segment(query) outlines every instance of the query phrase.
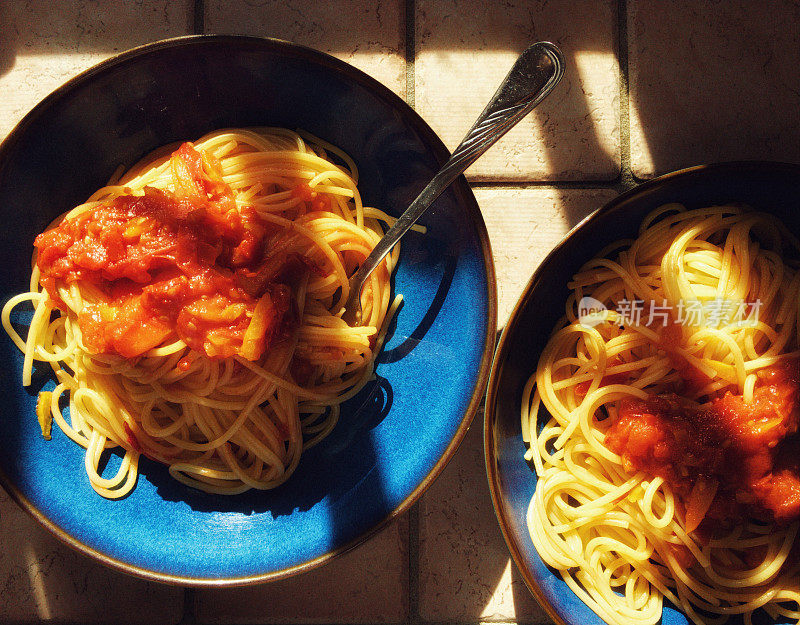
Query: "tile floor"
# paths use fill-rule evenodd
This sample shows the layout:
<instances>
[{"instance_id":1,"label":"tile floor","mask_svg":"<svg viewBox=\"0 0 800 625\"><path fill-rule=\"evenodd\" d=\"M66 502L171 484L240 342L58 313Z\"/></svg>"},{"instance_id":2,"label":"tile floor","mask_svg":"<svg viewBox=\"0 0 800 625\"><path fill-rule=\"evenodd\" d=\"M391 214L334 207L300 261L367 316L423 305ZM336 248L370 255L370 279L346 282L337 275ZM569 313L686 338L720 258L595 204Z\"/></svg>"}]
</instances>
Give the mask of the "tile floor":
<instances>
[{"instance_id":1,"label":"tile floor","mask_svg":"<svg viewBox=\"0 0 800 625\"><path fill-rule=\"evenodd\" d=\"M326 51L368 72L409 101L451 148L457 143L518 52L534 40L549 39L560 45L568 60L566 78L552 96L468 172L491 237L497 270L501 327L536 265L565 232L585 214L643 178L697 163L745 158L800 161L800 4L791 0L777 0L755 13L749 1L709 2L642 0L376 0L299 1L145 0L104 3L97 0L12 0L0 3L0 138L47 93L70 77L114 53L151 40L183 34L210 32L277 36ZM59 544L0 492L0 622L197 624L201 623L547 623L547 617L531 598L510 560L493 515L483 469L480 414L448 468L409 513L358 548L312 572L276 583L229 590L189 590L146 582L109 570Z\"/></svg>"}]
</instances>

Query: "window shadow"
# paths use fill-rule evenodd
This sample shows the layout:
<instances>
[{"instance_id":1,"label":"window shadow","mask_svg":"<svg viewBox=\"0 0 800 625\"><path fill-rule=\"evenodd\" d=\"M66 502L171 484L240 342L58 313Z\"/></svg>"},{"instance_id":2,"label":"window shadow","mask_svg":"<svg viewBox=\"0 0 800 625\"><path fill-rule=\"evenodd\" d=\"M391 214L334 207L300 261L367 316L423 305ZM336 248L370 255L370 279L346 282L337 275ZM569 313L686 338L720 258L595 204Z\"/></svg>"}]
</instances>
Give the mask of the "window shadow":
<instances>
[{"instance_id":1,"label":"window shadow","mask_svg":"<svg viewBox=\"0 0 800 625\"><path fill-rule=\"evenodd\" d=\"M739 3L687 3L682 11L658 2L638 3L628 1L629 66L632 165L634 176L648 178L686 167L722 161L757 159L776 161L800 162L800 144L797 140L797 129L800 124L800 53L796 25L800 19L800 7L794 2L777 2L759 19Z\"/></svg>"},{"instance_id":2,"label":"window shadow","mask_svg":"<svg viewBox=\"0 0 800 625\"><path fill-rule=\"evenodd\" d=\"M495 169L491 171L472 169L472 180L531 181L528 169L543 172L532 176L544 180L613 180L619 176L620 165L618 91L619 65L616 48L617 28L616 11L610 3L573 3L567 11L561 3L471 3L469 14L460 11L458 3L427 3L417 17L416 65L417 101L452 147L466 130L454 128L452 119L461 119L463 110L478 113L519 53L537 41L548 40L559 46L566 59L566 70L562 81L544 101L484 158L494 158ZM463 76L462 80L438 79L437 74ZM440 83L443 87L441 95L435 89ZM528 151L535 146L539 149L533 155Z\"/></svg>"}]
</instances>

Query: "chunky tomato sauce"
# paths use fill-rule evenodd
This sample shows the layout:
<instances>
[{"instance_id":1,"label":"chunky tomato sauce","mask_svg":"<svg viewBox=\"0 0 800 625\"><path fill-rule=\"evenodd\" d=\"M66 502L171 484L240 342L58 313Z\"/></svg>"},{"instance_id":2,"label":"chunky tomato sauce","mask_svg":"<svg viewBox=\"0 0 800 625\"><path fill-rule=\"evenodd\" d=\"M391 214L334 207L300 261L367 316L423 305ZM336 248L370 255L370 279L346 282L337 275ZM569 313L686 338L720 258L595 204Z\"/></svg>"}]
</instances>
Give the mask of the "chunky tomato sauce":
<instances>
[{"instance_id":1,"label":"chunky tomato sauce","mask_svg":"<svg viewBox=\"0 0 800 625\"><path fill-rule=\"evenodd\" d=\"M687 401L675 394L653 396L645 400L628 399L619 402L617 419L606 432L605 441L608 448L621 456L626 470L630 472L641 470L664 479L684 502L688 529L695 529L706 518L726 523L746 514L785 524L800 517L800 441L796 435L800 421L800 368L796 359L761 370L751 403L746 403L742 396L728 392L697 409L690 408Z\"/></svg>"},{"instance_id":2,"label":"chunky tomato sauce","mask_svg":"<svg viewBox=\"0 0 800 625\"><path fill-rule=\"evenodd\" d=\"M40 234L35 240L42 285L58 306L64 306L57 296L57 287L77 282L94 286L102 296L97 303L87 304L77 315L86 346L99 353L114 353L131 359L175 336L213 359L238 355L256 361L274 340L279 339L293 322L293 286L312 265L298 254L270 256L268 246L277 229L263 221L252 208L236 208L230 188L221 179L219 164L186 143L170 159L175 189L174 193L147 187L143 196L119 196Z\"/></svg>"}]
</instances>

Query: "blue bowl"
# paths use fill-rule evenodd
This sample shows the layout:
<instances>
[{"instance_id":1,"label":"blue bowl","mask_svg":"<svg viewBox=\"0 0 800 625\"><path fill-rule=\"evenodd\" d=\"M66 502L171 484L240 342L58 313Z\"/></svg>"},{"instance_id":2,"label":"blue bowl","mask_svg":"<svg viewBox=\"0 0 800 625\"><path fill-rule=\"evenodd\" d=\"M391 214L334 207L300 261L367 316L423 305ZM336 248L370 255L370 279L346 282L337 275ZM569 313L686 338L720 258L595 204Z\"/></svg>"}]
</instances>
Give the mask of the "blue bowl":
<instances>
[{"instance_id":1,"label":"blue bowl","mask_svg":"<svg viewBox=\"0 0 800 625\"><path fill-rule=\"evenodd\" d=\"M800 164L753 162L735 162L696 167L662 176L621 195L590 215L568 233L564 240L550 253L536 270L512 313L499 342L492 367L486 401L484 440L487 474L494 507L502 531L513 558L531 592L558 625L602 625L603 621L574 594L557 573L544 564L532 544L525 521L527 509L536 488L536 471L522 458L527 446L522 441L520 419L523 386L537 367L539 356L559 318L564 315L564 304L568 295L567 283L582 265L613 241L635 235L644 216L657 207L669 202L678 202L692 208L732 202L745 203L756 209L775 214L796 234L800 234ZM690 625L690 621L676 608L665 604L662 625Z\"/></svg>"},{"instance_id":2,"label":"blue bowl","mask_svg":"<svg viewBox=\"0 0 800 625\"><path fill-rule=\"evenodd\" d=\"M123 500L109 501L93 493L83 468L83 451L54 427L52 442L43 440L34 412L37 391L54 385L46 367L39 368L31 390L21 387L21 355L7 338L0 340L0 382L7 393L0 409L0 481L13 498L56 536L85 553L122 570L156 580L195 585L263 581L306 570L359 543L409 507L439 473L462 439L483 394L496 332L496 295L493 265L485 226L469 186L461 177L423 218L429 234L404 237L394 288L406 298L376 366L377 379L343 407L340 422L324 442L303 455L298 471L276 490L226 497L204 494L175 483L162 465L143 460L135 492ZM432 130L396 95L360 71L325 54L282 41L247 37L197 36L163 41L137 48L98 65L66 83L29 113L0 147L0 213L6 226L0 232L0 289L4 301L27 288L33 239L56 215L81 202L106 181L119 165L130 165L155 148L176 141L194 139L213 129L267 125L306 130L347 151L361 172L360 189L365 202L399 215L449 155Z\"/></svg>"}]
</instances>

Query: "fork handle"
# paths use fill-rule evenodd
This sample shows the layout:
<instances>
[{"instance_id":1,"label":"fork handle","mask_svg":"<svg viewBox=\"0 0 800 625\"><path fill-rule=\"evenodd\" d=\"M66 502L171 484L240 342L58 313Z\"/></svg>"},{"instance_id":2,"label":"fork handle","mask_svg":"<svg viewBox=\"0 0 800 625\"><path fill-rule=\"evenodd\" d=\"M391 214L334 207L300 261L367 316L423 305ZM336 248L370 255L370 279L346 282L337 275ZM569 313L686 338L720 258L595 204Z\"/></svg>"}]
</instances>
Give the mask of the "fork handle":
<instances>
[{"instance_id":1,"label":"fork handle","mask_svg":"<svg viewBox=\"0 0 800 625\"><path fill-rule=\"evenodd\" d=\"M550 42L539 42L526 49L520 56L492 98L467 134L443 166L383 237L350 280L351 289L345 308L348 313L358 306L361 290L366 279L398 241L452 182L512 127L531 111L556 85L564 73L564 58L559 49Z\"/></svg>"}]
</instances>

